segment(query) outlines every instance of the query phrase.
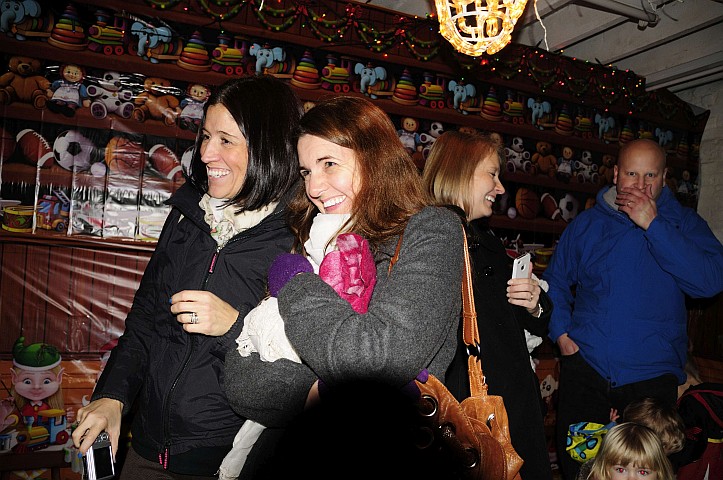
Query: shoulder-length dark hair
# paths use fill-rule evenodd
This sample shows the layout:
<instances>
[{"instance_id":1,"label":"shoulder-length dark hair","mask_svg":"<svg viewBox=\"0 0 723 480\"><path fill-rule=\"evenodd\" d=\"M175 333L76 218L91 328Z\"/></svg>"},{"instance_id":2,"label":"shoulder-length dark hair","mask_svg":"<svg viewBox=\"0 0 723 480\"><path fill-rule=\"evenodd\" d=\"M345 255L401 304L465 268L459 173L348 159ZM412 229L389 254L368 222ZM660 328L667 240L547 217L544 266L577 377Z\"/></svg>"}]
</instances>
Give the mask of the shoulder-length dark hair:
<instances>
[{"instance_id":1,"label":"shoulder-length dark hair","mask_svg":"<svg viewBox=\"0 0 723 480\"><path fill-rule=\"evenodd\" d=\"M200 149L207 110L210 106L219 104L225 106L236 122L247 143L248 153L248 166L243 186L228 203L237 207L238 211L255 210L280 199L298 180L298 159L294 134L297 130L302 111L300 102L291 87L281 80L269 75L258 75L230 79L222 84L211 96L205 105L203 118L196 141L188 179L201 193L208 193L208 178L205 165L201 160Z\"/></svg>"},{"instance_id":2,"label":"shoulder-length dark hair","mask_svg":"<svg viewBox=\"0 0 723 480\"><path fill-rule=\"evenodd\" d=\"M338 96L321 101L303 116L299 127L298 138L307 135L318 137L354 151L357 162L356 174L360 176L360 190L356 196L348 225L350 230L366 238L372 246L377 246L386 239L399 234L405 229L408 218L432 202L423 189L419 173L410 156L399 139L392 121L384 111L363 97ZM306 196L305 190L300 189L290 207L292 228L302 244L308 237L312 222L318 210Z\"/></svg>"}]
</instances>

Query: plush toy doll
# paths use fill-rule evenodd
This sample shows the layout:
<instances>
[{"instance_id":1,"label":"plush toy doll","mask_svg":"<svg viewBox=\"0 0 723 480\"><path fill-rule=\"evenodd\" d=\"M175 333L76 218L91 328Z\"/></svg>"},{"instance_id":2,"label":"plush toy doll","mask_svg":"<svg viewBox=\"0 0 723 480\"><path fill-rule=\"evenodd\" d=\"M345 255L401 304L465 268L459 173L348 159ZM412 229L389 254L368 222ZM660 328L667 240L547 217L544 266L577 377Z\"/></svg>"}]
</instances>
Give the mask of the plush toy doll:
<instances>
[{"instance_id":1,"label":"plush toy doll","mask_svg":"<svg viewBox=\"0 0 723 480\"><path fill-rule=\"evenodd\" d=\"M67 64L62 66L60 71L61 79L57 80L52 83L50 89L54 92L47 104L47 108L55 113L60 113L68 117L72 117L77 109L83 107L89 107L91 102L88 95L86 86L82 82L85 76L85 72L83 68L77 65L71 64Z\"/></svg>"},{"instance_id":2,"label":"plush toy doll","mask_svg":"<svg viewBox=\"0 0 723 480\"><path fill-rule=\"evenodd\" d=\"M555 175L558 181L568 183L572 177L575 153L572 147L564 146L562 150L562 156L558 158L557 167L557 171Z\"/></svg>"},{"instance_id":3,"label":"plush toy doll","mask_svg":"<svg viewBox=\"0 0 723 480\"><path fill-rule=\"evenodd\" d=\"M36 343L25 346L25 337L19 337L13 348L13 368L11 368L12 394L21 417L21 421L29 430L32 426L41 424L40 418L44 412L56 409L64 410L63 396L61 383L64 370L61 366L61 357L56 347L43 343Z\"/></svg>"},{"instance_id":4,"label":"plush toy doll","mask_svg":"<svg viewBox=\"0 0 723 480\"><path fill-rule=\"evenodd\" d=\"M410 117L404 117L401 122L402 128L397 131L399 138L404 146L411 155L416 151L416 147L420 140L418 132L419 124L417 119Z\"/></svg>"},{"instance_id":5,"label":"plush toy doll","mask_svg":"<svg viewBox=\"0 0 723 480\"><path fill-rule=\"evenodd\" d=\"M187 97L181 101L180 106L181 110L179 118L179 124L182 129L187 129L197 133L203 114L203 109L206 102L210 96L211 92L208 86L200 84L190 84L186 90Z\"/></svg>"}]
</instances>

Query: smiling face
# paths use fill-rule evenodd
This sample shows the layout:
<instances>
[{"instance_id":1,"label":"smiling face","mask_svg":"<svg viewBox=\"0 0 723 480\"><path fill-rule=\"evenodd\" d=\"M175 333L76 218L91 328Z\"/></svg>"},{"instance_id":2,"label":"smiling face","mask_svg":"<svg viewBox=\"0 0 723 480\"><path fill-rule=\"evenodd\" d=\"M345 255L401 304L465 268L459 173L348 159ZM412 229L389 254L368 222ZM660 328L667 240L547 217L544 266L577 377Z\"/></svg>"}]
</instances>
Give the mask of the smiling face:
<instances>
[{"instance_id":1,"label":"smiling face","mask_svg":"<svg viewBox=\"0 0 723 480\"><path fill-rule=\"evenodd\" d=\"M497 195L501 195L505 192L505 188L501 183L499 176L500 170L500 164L498 158L494 155L489 155L483 161L478 163L471 178L469 190L470 198L470 211L468 217L469 221L484 217L490 217L493 212L493 205Z\"/></svg>"},{"instance_id":2,"label":"smiling face","mask_svg":"<svg viewBox=\"0 0 723 480\"><path fill-rule=\"evenodd\" d=\"M304 181L307 196L314 205L323 213L351 213L356 196L360 189L360 180L357 174L357 163L356 156L354 151L313 135L303 135L298 142L298 151L301 175Z\"/></svg>"},{"instance_id":3,"label":"smiling face","mask_svg":"<svg viewBox=\"0 0 723 480\"><path fill-rule=\"evenodd\" d=\"M73 65L66 65L62 71L62 75L65 80L74 83L81 81L83 77L83 73L80 67Z\"/></svg>"},{"instance_id":4,"label":"smiling face","mask_svg":"<svg viewBox=\"0 0 723 480\"><path fill-rule=\"evenodd\" d=\"M200 151L202 161L206 166L208 178L208 194L212 197L220 199L231 199L241 190L245 180L248 166L248 148L246 139L240 130L236 122L226 107L220 104L215 104L208 108L202 134L202 139Z\"/></svg>"},{"instance_id":5,"label":"smiling face","mask_svg":"<svg viewBox=\"0 0 723 480\"><path fill-rule=\"evenodd\" d=\"M40 371L33 371L21 369L17 370L12 369L13 377L13 384L16 392L23 397L29 400L37 402L46 399L58 391L60 387L61 376L51 369Z\"/></svg>"}]
</instances>

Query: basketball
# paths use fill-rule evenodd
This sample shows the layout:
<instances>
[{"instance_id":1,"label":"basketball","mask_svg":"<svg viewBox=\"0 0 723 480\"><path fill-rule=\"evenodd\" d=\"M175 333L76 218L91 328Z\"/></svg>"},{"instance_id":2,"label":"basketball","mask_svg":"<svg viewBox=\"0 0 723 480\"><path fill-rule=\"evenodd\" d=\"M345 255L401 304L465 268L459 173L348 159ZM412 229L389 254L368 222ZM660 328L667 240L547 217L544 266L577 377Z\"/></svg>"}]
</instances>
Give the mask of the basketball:
<instances>
[{"instance_id":1,"label":"basketball","mask_svg":"<svg viewBox=\"0 0 723 480\"><path fill-rule=\"evenodd\" d=\"M533 191L527 188L522 187L517 190L515 202L516 209L519 216L526 219L533 219L537 216L540 209L540 200L537 194Z\"/></svg>"},{"instance_id":2,"label":"basketball","mask_svg":"<svg viewBox=\"0 0 723 480\"><path fill-rule=\"evenodd\" d=\"M139 177L144 166L145 162L145 150L139 142L134 142L124 137L116 136L111 139L107 145L105 153L105 161L109 169L113 173L117 173L137 177Z\"/></svg>"}]
</instances>

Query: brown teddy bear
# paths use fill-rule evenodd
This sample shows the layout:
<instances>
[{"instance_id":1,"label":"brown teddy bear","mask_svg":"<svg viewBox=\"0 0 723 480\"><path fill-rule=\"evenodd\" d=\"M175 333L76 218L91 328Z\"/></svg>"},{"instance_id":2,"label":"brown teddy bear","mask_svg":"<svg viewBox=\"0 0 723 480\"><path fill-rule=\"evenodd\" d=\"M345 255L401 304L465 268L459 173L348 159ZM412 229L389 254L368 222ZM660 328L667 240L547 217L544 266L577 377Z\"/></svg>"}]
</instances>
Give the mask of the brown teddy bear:
<instances>
[{"instance_id":1,"label":"brown teddy bear","mask_svg":"<svg viewBox=\"0 0 723 480\"><path fill-rule=\"evenodd\" d=\"M52 95L49 80L38 74L42 67L41 61L34 58L19 56L12 56L9 61L9 71L0 77L0 104L6 105L16 101L32 104L36 108L40 109L44 108L48 100Z\"/></svg>"},{"instance_id":2,"label":"brown teddy bear","mask_svg":"<svg viewBox=\"0 0 723 480\"><path fill-rule=\"evenodd\" d=\"M616 162L616 157L611 154L604 154L602 157L602 161L599 169L598 176L598 180L599 184L604 185L612 185L613 181L614 169Z\"/></svg>"},{"instance_id":3,"label":"brown teddy bear","mask_svg":"<svg viewBox=\"0 0 723 480\"><path fill-rule=\"evenodd\" d=\"M545 141L538 141L536 144L536 152L531 156L535 174L538 172L550 177L554 177L557 169L557 160L554 154L552 154L552 144Z\"/></svg>"},{"instance_id":4,"label":"brown teddy bear","mask_svg":"<svg viewBox=\"0 0 723 480\"><path fill-rule=\"evenodd\" d=\"M132 117L139 122L143 122L147 119L162 120L165 125L170 126L175 125L177 117L181 114L179 98L167 92L173 91L170 80L157 77L147 77L144 82L144 91L137 96L134 101L136 108L133 110Z\"/></svg>"}]
</instances>

